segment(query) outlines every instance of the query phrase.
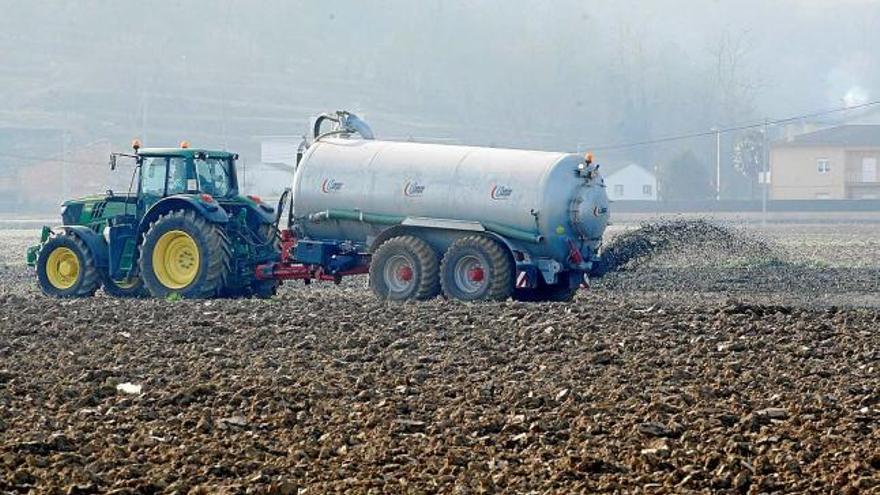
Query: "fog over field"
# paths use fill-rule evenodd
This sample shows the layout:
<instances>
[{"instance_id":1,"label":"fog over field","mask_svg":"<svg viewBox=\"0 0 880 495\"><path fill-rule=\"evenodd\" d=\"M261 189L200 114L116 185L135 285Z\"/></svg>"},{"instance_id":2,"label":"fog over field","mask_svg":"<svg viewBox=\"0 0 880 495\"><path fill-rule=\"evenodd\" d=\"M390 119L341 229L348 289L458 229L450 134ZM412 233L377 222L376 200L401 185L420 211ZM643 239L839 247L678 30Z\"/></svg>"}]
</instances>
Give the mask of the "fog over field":
<instances>
[{"instance_id":1,"label":"fog over field","mask_svg":"<svg viewBox=\"0 0 880 495\"><path fill-rule=\"evenodd\" d=\"M259 136L302 135L309 118L318 112L343 108L361 113L383 137L527 148L577 150L631 142L862 103L875 97L880 80L876 47L880 41L880 2L866 0L680 1L440 1L338 2L240 1L59 1L21 2L5 0L0 18L0 128L59 129L66 133L66 153L100 141L104 148L124 148L135 135L150 145L173 145L185 138L200 146L234 148L250 164L259 161ZM604 160L661 161L685 148L711 153L711 137L665 144L601 151ZM20 142L0 149L0 168L63 152L57 139Z\"/></svg>"}]
</instances>

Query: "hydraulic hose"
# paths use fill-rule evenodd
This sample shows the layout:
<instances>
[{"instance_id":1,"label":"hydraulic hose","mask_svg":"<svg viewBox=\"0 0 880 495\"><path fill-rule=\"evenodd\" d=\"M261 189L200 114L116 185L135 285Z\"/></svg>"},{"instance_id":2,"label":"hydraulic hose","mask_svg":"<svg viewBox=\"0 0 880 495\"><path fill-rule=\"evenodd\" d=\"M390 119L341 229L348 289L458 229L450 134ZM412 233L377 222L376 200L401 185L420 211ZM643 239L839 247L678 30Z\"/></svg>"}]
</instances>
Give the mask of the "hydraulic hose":
<instances>
[{"instance_id":1,"label":"hydraulic hose","mask_svg":"<svg viewBox=\"0 0 880 495\"><path fill-rule=\"evenodd\" d=\"M287 217L287 228L290 229L292 222L292 201L290 197L292 193L291 188L286 188L279 199L276 211L276 217L274 223L274 227L276 231L279 230L280 222L285 211L285 205L289 207L286 209Z\"/></svg>"},{"instance_id":2,"label":"hydraulic hose","mask_svg":"<svg viewBox=\"0 0 880 495\"><path fill-rule=\"evenodd\" d=\"M339 118L333 115L325 113L321 113L316 119L313 128L313 138L317 140L321 135L320 130L324 120L328 120L339 123Z\"/></svg>"}]
</instances>

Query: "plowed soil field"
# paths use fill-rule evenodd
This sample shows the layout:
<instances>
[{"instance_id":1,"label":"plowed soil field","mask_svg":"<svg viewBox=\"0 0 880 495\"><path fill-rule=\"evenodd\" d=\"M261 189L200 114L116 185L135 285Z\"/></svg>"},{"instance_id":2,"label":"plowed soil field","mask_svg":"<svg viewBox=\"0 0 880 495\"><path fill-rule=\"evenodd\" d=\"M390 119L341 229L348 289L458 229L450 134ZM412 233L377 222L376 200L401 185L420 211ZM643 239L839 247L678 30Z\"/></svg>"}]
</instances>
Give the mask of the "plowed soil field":
<instances>
[{"instance_id":1,"label":"plowed soil field","mask_svg":"<svg viewBox=\"0 0 880 495\"><path fill-rule=\"evenodd\" d=\"M569 304L516 303L466 304L442 300L402 304L378 303L357 277L339 286L286 285L275 299L194 301L116 300L101 294L85 300L59 301L42 296L23 260L23 249L38 233L31 231L0 230L0 493L690 493L879 493L880 489L880 232L879 224L791 225L716 230L712 223L664 230L656 224L641 232L657 242L634 251L624 242L636 225L612 229L608 242L630 253L616 268Z\"/></svg>"}]
</instances>

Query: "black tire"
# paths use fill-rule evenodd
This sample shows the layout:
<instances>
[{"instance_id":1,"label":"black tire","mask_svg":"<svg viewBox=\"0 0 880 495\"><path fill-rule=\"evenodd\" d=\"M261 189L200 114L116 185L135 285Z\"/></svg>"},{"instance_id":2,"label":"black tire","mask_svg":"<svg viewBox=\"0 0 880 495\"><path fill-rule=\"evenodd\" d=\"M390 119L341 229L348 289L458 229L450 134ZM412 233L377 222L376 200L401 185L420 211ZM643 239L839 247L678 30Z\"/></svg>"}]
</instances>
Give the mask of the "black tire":
<instances>
[{"instance_id":1,"label":"black tire","mask_svg":"<svg viewBox=\"0 0 880 495\"><path fill-rule=\"evenodd\" d=\"M413 236L399 236L386 241L375 252L370 263L369 280L371 289L378 298L384 300L425 300L435 297L440 293L438 257L435 251L423 240Z\"/></svg>"},{"instance_id":2,"label":"black tire","mask_svg":"<svg viewBox=\"0 0 880 495\"><path fill-rule=\"evenodd\" d=\"M250 284L250 291L253 296L260 299L267 299L276 295L281 284L281 280L256 280ZM280 259L280 237L275 225L270 223L261 225L259 230L259 234L262 242L271 242L275 250L278 259Z\"/></svg>"},{"instance_id":3,"label":"black tire","mask_svg":"<svg viewBox=\"0 0 880 495\"><path fill-rule=\"evenodd\" d=\"M480 235L473 235L459 238L446 251L441 264L441 284L443 292L447 297L465 301L480 301L484 300L497 301L505 300L513 294L513 264L510 256L506 249L493 239ZM469 264L480 270L480 280L470 280L471 275L461 273Z\"/></svg>"},{"instance_id":4,"label":"black tire","mask_svg":"<svg viewBox=\"0 0 880 495\"><path fill-rule=\"evenodd\" d=\"M102 287L104 292L111 297L120 298L141 298L148 297L150 294L145 287L141 278L136 277L127 281L116 281L111 279L108 273L102 271L101 276Z\"/></svg>"},{"instance_id":5,"label":"black tire","mask_svg":"<svg viewBox=\"0 0 880 495\"><path fill-rule=\"evenodd\" d=\"M140 275L148 291L153 297L164 298L174 294L187 299L209 298L217 296L224 287L231 270L231 249L229 240L224 231L218 226L209 222L192 210L173 210L161 216L151 224L144 237L139 263ZM181 287L169 287L161 282L154 265L154 252L161 237L173 231L181 231L195 242L199 261L195 276L191 282Z\"/></svg>"},{"instance_id":6,"label":"black tire","mask_svg":"<svg viewBox=\"0 0 880 495\"><path fill-rule=\"evenodd\" d=\"M100 285L100 278L93 255L84 242L74 235L63 234L53 237L42 246L39 253L37 263L37 272L39 284L43 293L51 297L65 298L92 297ZM75 255L77 266L77 274L70 287L53 284L47 271L47 265L53 252L60 249L67 249ZM54 270L56 274L60 268L56 266Z\"/></svg>"},{"instance_id":7,"label":"black tire","mask_svg":"<svg viewBox=\"0 0 880 495\"><path fill-rule=\"evenodd\" d=\"M513 297L516 301L531 302L571 302L578 291L578 287L571 288L566 284L558 284L548 285L540 278L537 287L532 289L515 289Z\"/></svg>"}]
</instances>

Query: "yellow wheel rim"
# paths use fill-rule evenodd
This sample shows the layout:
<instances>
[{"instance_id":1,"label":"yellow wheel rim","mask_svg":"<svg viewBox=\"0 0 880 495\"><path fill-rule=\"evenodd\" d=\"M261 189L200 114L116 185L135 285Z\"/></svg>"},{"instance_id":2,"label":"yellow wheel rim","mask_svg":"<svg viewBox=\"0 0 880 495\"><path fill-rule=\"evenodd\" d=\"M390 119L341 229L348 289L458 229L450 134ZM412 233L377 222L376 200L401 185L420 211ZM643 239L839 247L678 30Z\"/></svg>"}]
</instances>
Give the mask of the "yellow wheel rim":
<instances>
[{"instance_id":1,"label":"yellow wheel rim","mask_svg":"<svg viewBox=\"0 0 880 495\"><path fill-rule=\"evenodd\" d=\"M152 254L153 270L160 283L170 289L182 289L191 284L196 278L199 272L200 256L198 246L192 237L184 231L174 230L163 234L157 242Z\"/></svg>"},{"instance_id":2,"label":"yellow wheel rim","mask_svg":"<svg viewBox=\"0 0 880 495\"><path fill-rule=\"evenodd\" d=\"M64 247L58 247L50 253L46 263L46 273L49 283L56 288L62 290L71 288L77 281L80 271L80 262L76 255L71 249Z\"/></svg>"}]
</instances>

